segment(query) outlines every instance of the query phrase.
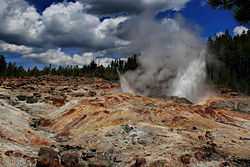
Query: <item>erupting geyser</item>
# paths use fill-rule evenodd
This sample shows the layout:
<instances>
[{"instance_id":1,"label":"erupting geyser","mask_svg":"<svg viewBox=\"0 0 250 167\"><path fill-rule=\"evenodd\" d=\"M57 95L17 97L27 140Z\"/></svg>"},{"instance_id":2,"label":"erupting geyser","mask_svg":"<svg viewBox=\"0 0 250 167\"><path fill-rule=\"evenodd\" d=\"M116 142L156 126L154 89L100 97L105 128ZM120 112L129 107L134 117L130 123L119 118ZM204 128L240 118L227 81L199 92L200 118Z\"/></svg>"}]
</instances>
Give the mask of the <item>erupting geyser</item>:
<instances>
[{"instance_id":1,"label":"erupting geyser","mask_svg":"<svg viewBox=\"0 0 250 167\"><path fill-rule=\"evenodd\" d=\"M204 87L204 82L206 78L206 64L205 59L203 53L201 53L201 56L191 62L187 68L183 71L179 71L176 78L174 80L172 86L170 95L174 96L183 97L184 97L192 101L196 101L204 95L204 91L202 90Z\"/></svg>"},{"instance_id":2,"label":"erupting geyser","mask_svg":"<svg viewBox=\"0 0 250 167\"><path fill-rule=\"evenodd\" d=\"M173 19L166 19L161 22L156 22L151 19L143 16L139 18L137 17L132 20L135 24L133 31L128 33L131 41L131 50L139 52L142 54L138 58L139 67L134 71L129 71L121 77L121 86L123 91L126 92L139 94L147 96L158 97L175 96L184 97L195 102L204 95L204 88L206 76L206 65L205 58L207 53L206 50L206 46L194 31L193 29L188 27L181 19L177 20Z\"/></svg>"}]
</instances>

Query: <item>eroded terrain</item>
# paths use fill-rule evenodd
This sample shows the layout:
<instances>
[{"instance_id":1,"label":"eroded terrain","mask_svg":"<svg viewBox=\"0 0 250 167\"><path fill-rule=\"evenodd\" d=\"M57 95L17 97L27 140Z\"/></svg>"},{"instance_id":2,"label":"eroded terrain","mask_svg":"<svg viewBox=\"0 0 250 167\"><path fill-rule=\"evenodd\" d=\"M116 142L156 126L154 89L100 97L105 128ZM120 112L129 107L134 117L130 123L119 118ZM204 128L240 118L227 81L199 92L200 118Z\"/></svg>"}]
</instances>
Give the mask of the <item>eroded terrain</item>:
<instances>
[{"instance_id":1,"label":"eroded terrain","mask_svg":"<svg viewBox=\"0 0 250 167\"><path fill-rule=\"evenodd\" d=\"M223 93L198 104L193 104L187 100L175 97L163 98L152 98L129 94L121 93L118 84L105 81L98 79L44 76L35 78L23 78L1 79L0 94L0 166L7 167L80 167L107 167L111 166L128 167L180 167L184 166L197 167L221 167L225 166L246 167L250 166L250 98L233 93L222 91Z\"/></svg>"}]
</instances>

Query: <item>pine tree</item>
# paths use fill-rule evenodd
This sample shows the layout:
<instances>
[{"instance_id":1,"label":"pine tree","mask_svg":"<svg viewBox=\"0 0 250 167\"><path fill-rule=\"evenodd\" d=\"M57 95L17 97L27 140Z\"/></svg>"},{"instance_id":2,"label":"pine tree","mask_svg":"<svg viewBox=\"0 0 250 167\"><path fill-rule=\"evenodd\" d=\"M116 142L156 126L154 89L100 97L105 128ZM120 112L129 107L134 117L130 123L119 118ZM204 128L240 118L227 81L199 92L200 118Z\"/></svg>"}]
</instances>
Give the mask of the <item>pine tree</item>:
<instances>
[{"instance_id":1,"label":"pine tree","mask_svg":"<svg viewBox=\"0 0 250 167\"><path fill-rule=\"evenodd\" d=\"M5 58L3 55L0 55L0 74L1 76L5 75L6 71L7 65Z\"/></svg>"},{"instance_id":2,"label":"pine tree","mask_svg":"<svg viewBox=\"0 0 250 167\"><path fill-rule=\"evenodd\" d=\"M250 36L250 31L244 34L232 37L228 32L225 32L225 35L223 35L214 39L209 37L208 43L208 47L214 57L207 59L212 61L207 61L207 71L209 79L216 84L222 85L223 86L227 86L242 92L250 93Z\"/></svg>"}]
</instances>

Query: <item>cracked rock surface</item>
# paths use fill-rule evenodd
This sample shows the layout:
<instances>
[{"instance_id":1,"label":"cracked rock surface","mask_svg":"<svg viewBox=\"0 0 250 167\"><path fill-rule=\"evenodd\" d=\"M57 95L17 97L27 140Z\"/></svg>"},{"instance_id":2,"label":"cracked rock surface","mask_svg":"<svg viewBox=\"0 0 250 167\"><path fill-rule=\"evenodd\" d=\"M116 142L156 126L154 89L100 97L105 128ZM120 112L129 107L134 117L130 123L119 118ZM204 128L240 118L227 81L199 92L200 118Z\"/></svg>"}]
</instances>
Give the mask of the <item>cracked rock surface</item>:
<instances>
[{"instance_id":1,"label":"cracked rock surface","mask_svg":"<svg viewBox=\"0 0 250 167\"><path fill-rule=\"evenodd\" d=\"M199 104L193 104L182 98L173 97L159 98L153 98L121 93L117 84L98 79L48 76L43 77L0 79L0 166L7 167L134 167L224 167L250 167L250 115L249 111L250 101L249 97L237 95L219 95Z\"/></svg>"}]
</instances>

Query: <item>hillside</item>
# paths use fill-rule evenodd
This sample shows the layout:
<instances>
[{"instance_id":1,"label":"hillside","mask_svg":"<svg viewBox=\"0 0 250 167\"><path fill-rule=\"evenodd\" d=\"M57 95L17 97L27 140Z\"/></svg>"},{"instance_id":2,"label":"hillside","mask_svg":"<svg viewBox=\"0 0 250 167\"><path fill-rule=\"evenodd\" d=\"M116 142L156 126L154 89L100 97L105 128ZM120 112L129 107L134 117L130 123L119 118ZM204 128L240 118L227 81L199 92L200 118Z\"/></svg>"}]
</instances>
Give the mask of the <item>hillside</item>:
<instances>
[{"instance_id":1,"label":"hillside","mask_svg":"<svg viewBox=\"0 0 250 167\"><path fill-rule=\"evenodd\" d=\"M7 167L80 167L107 167L111 166L128 167L202 167L206 166L217 167L229 166L236 167L250 167L250 98L230 91L220 91L217 95L197 104L193 104L185 99L175 97L159 98L154 98L122 93L119 85L99 79L92 79L81 77L58 77L43 76L37 77L2 79L0 86L0 166Z\"/></svg>"}]
</instances>

